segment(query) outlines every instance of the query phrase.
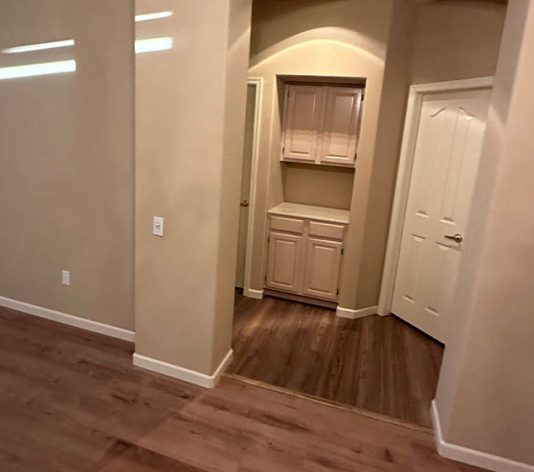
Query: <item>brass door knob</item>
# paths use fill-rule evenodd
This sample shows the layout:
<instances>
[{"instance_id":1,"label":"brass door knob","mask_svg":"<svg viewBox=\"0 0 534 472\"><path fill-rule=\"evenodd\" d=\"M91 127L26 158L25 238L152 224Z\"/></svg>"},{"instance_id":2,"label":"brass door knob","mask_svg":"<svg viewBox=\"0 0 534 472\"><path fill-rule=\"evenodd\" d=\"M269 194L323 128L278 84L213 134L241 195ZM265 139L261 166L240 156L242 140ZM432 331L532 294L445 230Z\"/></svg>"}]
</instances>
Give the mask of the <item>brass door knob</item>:
<instances>
[{"instance_id":1,"label":"brass door knob","mask_svg":"<svg viewBox=\"0 0 534 472\"><path fill-rule=\"evenodd\" d=\"M245 200L241 202L240 205L242 207L248 207L249 205L249 201L247 200Z\"/></svg>"}]
</instances>

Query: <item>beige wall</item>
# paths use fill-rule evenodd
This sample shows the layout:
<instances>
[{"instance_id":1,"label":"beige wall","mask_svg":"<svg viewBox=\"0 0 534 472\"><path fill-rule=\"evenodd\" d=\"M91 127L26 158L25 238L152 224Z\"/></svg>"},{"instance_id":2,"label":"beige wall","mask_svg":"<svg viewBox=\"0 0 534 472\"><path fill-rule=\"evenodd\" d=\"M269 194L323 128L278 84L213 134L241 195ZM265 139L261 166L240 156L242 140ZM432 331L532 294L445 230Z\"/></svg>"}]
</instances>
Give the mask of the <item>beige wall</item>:
<instances>
[{"instance_id":1,"label":"beige wall","mask_svg":"<svg viewBox=\"0 0 534 472\"><path fill-rule=\"evenodd\" d=\"M75 58L79 69L75 73L0 81L0 101L2 105L0 151L1 168L0 176L0 295L119 327L133 329L133 7L130 0L91 0L73 2L69 0L5 0L0 18L0 48L70 38L76 39L76 47L7 56L1 55L1 66ZM71 271L71 287L61 285L62 269Z\"/></svg>"},{"instance_id":2,"label":"beige wall","mask_svg":"<svg viewBox=\"0 0 534 472\"><path fill-rule=\"evenodd\" d=\"M441 0L419 7L413 55L412 83L423 83L489 76L494 74L497 61L506 9L506 4L502 2L478 0Z\"/></svg>"},{"instance_id":3,"label":"beige wall","mask_svg":"<svg viewBox=\"0 0 534 472\"><path fill-rule=\"evenodd\" d=\"M404 122L406 105L410 82L412 44L417 9L412 2L401 0L395 2L393 15L387 47L387 55L385 65L384 82L380 105L376 146L369 186L365 222L361 253L361 263L354 279L356 290L354 301L344 303L359 308L376 305L379 296L394 190Z\"/></svg>"},{"instance_id":4,"label":"beige wall","mask_svg":"<svg viewBox=\"0 0 534 472\"><path fill-rule=\"evenodd\" d=\"M343 306L359 308L376 305L379 293L400 149L408 89L411 84L471 78L494 74L498 55L506 9L505 3L480 0L442 0L415 7L413 2L395 1L386 51L383 91L381 97L376 146L368 189L355 187L356 198L360 201L368 199L365 209L365 222L359 225L364 231L360 250L361 260L347 282L355 286L357 292L351 292L348 287L342 287L341 300Z\"/></svg>"},{"instance_id":5,"label":"beige wall","mask_svg":"<svg viewBox=\"0 0 534 472\"><path fill-rule=\"evenodd\" d=\"M174 38L174 48L168 51L138 55L136 63L136 280L135 302L136 322L136 353L205 373L212 373L230 347L237 244L237 226L246 96L246 75L249 50L251 0L190 1L186 0L138 0L135 5L138 13L166 10L175 12L171 18L138 24L137 38L168 36ZM151 236L152 216L163 216L166 220L165 238Z\"/></svg>"},{"instance_id":6,"label":"beige wall","mask_svg":"<svg viewBox=\"0 0 534 472\"><path fill-rule=\"evenodd\" d=\"M351 169L347 169L324 166L314 166L303 164L286 163L282 170L282 176L284 201L303 204L345 209L349 210L351 201L354 179L354 171Z\"/></svg>"},{"instance_id":7,"label":"beige wall","mask_svg":"<svg viewBox=\"0 0 534 472\"><path fill-rule=\"evenodd\" d=\"M249 64L252 0L230 0L227 16L228 25L227 32L224 132L224 144L222 162L221 188L219 196L219 208L221 213L219 227L219 250L217 262L217 295L214 313L215 321L213 337L215 344L212 357L214 369L231 348L233 325L238 236L240 210L241 188L247 93L247 74Z\"/></svg>"},{"instance_id":8,"label":"beige wall","mask_svg":"<svg viewBox=\"0 0 534 472\"><path fill-rule=\"evenodd\" d=\"M532 218L525 217L526 203L533 199L534 163L534 144L531 127L534 117L532 102L532 85L534 78L534 3L526 2L510 2L488 122L488 126L472 213L467 234L466 256L462 264L451 335L454 342L447 346L437 396L437 403L445 439L451 443L534 465L534 412L533 339L534 332L532 278L534 263L534 224Z\"/></svg>"},{"instance_id":9,"label":"beige wall","mask_svg":"<svg viewBox=\"0 0 534 472\"><path fill-rule=\"evenodd\" d=\"M284 181L278 156L281 122L276 74L333 76L367 78L367 91L362 126L357 167L351 201L351 226L349 232L349 242L346 252L346 260L353 262L345 264L344 283L341 288L341 300L349 307L355 304L356 289L354 271L358 264L358 257L361 252L362 224L365 220L366 202L375 147L376 134L385 58L393 1L351 0L318 1L300 0L289 2L281 0L267 0L254 4L250 76L264 78L263 111L261 118L261 134L256 224L254 234L252 288L261 289L263 284L264 235L267 209L284 200ZM288 190L289 181L302 182L304 173L290 171L285 175L286 193L290 198L300 199L304 195L298 190ZM347 195L339 195L331 202L348 207ZM349 188L346 174L340 174L344 187ZM315 198L305 194L305 198Z\"/></svg>"}]
</instances>

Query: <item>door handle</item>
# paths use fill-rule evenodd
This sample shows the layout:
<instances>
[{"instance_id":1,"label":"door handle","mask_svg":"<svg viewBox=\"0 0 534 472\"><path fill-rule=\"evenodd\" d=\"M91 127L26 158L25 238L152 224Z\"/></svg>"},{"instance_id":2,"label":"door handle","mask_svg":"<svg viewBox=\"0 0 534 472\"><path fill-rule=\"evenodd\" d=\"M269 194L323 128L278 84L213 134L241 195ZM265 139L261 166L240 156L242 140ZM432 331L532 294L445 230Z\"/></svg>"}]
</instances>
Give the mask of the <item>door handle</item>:
<instances>
[{"instance_id":1,"label":"door handle","mask_svg":"<svg viewBox=\"0 0 534 472\"><path fill-rule=\"evenodd\" d=\"M445 238L452 240L453 240L457 243L462 243L464 238L463 237L461 234L457 233L453 235L445 235Z\"/></svg>"},{"instance_id":2,"label":"door handle","mask_svg":"<svg viewBox=\"0 0 534 472\"><path fill-rule=\"evenodd\" d=\"M249 201L247 200L245 200L241 202L240 205L242 207L248 207L249 205Z\"/></svg>"}]
</instances>

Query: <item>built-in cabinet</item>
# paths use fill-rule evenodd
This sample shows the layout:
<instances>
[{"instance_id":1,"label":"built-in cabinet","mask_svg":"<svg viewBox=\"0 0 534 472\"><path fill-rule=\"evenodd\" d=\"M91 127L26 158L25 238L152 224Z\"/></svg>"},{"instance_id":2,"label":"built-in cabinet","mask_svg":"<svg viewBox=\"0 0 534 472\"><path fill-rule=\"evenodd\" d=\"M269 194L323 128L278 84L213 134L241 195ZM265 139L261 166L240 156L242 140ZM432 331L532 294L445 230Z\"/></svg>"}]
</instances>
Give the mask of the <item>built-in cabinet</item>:
<instances>
[{"instance_id":1,"label":"built-in cabinet","mask_svg":"<svg viewBox=\"0 0 534 472\"><path fill-rule=\"evenodd\" d=\"M358 134L364 88L341 86L286 84L282 135L282 148L281 157L282 161L307 163L321 165L354 166L356 158L358 139Z\"/></svg>"},{"instance_id":2,"label":"built-in cabinet","mask_svg":"<svg viewBox=\"0 0 534 472\"><path fill-rule=\"evenodd\" d=\"M348 211L294 204L284 203L269 211L269 230L267 240L267 259L265 281L266 288L275 291L319 300L337 301L339 282L348 218Z\"/></svg>"}]
</instances>

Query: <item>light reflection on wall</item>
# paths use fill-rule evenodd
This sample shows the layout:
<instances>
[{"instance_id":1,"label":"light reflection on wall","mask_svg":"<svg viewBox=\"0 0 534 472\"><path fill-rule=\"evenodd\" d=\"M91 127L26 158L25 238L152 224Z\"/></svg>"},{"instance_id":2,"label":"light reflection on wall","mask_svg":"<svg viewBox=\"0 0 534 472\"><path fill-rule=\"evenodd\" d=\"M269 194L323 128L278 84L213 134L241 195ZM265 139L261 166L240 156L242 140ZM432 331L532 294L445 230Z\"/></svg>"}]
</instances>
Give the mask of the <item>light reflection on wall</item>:
<instances>
[{"instance_id":1,"label":"light reflection on wall","mask_svg":"<svg viewBox=\"0 0 534 472\"><path fill-rule=\"evenodd\" d=\"M30 44L3 49L1 52L5 54L10 54L30 52L51 49L70 47L75 45L75 41L72 39L63 40L50 42Z\"/></svg>"},{"instance_id":2,"label":"light reflection on wall","mask_svg":"<svg viewBox=\"0 0 534 472\"><path fill-rule=\"evenodd\" d=\"M160 25L163 25L163 28L166 29L166 22L154 21L152 20L163 20L173 16L173 11L159 11L144 13L140 13L135 16L136 30L138 34L135 44L135 54L149 53L168 50L174 46L172 37L162 35L166 33L160 29Z\"/></svg>"},{"instance_id":3,"label":"light reflection on wall","mask_svg":"<svg viewBox=\"0 0 534 472\"><path fill-rule=\"evenodd\" d=\"M174 14L170 11L160 11L162 12L157 12L145 14L136 15L135 18L135 22L140 22L167 18L173 15Z\"/></svg>"},{"instance_id":4,"label":"light reflection on wall","mask_svg":"<svg viewBox=\"0 0 534 472\"><path fill-rule=\"evenodd\" d=\"M65 60L61 60L24 64L6 66L0 68L0 80L11 79L26 77L39 76L55 74L72 72L76 71L77 65L75 59L69 59ZM38 43L29 44L11 47L1 50L1 54L16 54L48 50L62 48L71 47L75 45L75 39L62 40Z\"/></svg>"},{"instance_id":5,"label":"light reflection on wall","mask_svg":"<svg viewBox=\"0 0 534 472\"><path fill-rule=\"evenodd\" d=\"M136 54L151 52L167 50L173 48L173 39L170 37L159 37L155 38L141 39L135 41L135 50Z\"/></svg>"},{"instance_id":6,"label":"light reflection on wall","mask_svg":"<svg viewBox=\"0 0 534 472\"><path fill-rule=\"evenodd\" d=\"M58 61L43 63L39 63L16 66L4 67L0 68L0 80L17 78L34 76L38 76L54 74L72 72L76 71L76 60L67 60L65 61Z\"/></svg>"}]
</instances>

